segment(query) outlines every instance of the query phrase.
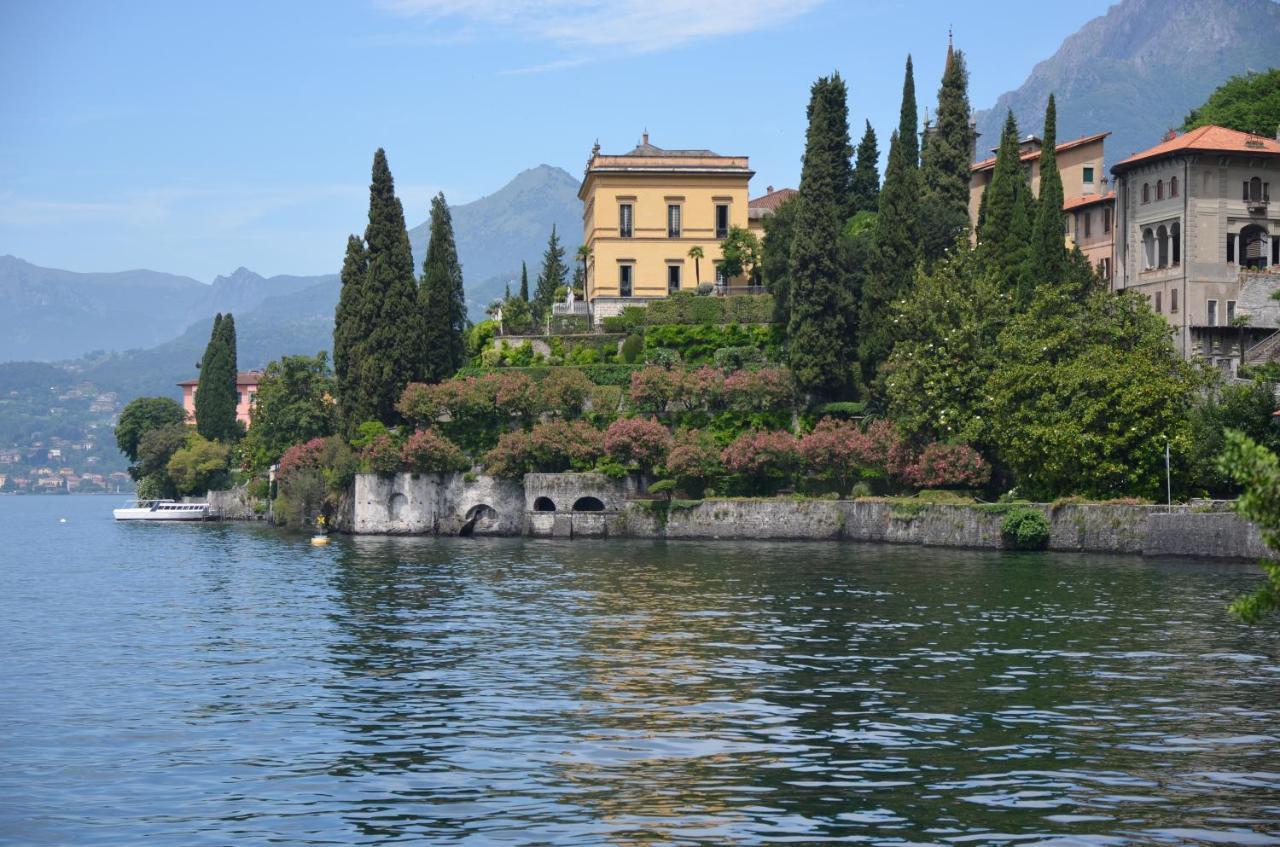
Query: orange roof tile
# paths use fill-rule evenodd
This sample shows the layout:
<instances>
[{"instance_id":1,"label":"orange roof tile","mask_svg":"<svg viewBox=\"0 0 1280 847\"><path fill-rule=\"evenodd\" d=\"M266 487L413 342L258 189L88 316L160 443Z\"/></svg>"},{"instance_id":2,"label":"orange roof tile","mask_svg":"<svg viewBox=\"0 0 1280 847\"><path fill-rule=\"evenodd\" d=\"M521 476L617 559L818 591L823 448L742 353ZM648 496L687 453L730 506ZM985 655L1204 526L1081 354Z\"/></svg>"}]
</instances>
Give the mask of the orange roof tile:
<instances>
[{"instance_id":1,"label":"orange roof tile","mask_svg":"<svg viewBox=\"0 0 1280 847\"><path fill-rule=\"evenodd\" d=\"M1095 204L1106 201L1113 201L1115 197L1115 191L1111 191L1106 194L1093 193L1084 195L1064 201L1063 206L1063 211L1068 211L1086 206Z\"/></svg>"},{"instance_id":2,"label":"orange roof tile","mask_svg":"<svg viewBox=\"0 0 1280 847\"><path fill-rule=\"evenodd\" d=\"M796 189L782 188L750 200L748 205L749 209L761 209L773 212L787 200L799 193Z\"/></svg>"},{"instance_id":3,"label":"orange roof tile","mask_svg":"<svg viewBox=\"0 0 1280 847\"><path fill-rule=\"evenodd\" d=\"M1112 133L1107 131L1086 136L1055 145L1055 152L1060 153L1104 138ZM996 157L992 157L970 165L973 172L993 169L996 162ZM1038 149L1021 154L1020 160L1025 162L1039 159L1040 153Z\"/></svg>"},{"instance_id":4,"label":"orange roof tile","mask_svg":"<svg viewBox=\"0 0 1280 847\"><path fill-rule=\"evenodd\" d=\"M1231 152L1253 155L1280 155L1280 141L1218 126L1208 125L1185 133L1118 162L1112 169L1114 173L1126 166L1151 159L1184 151Z\"/></svg>"}]
</instances>

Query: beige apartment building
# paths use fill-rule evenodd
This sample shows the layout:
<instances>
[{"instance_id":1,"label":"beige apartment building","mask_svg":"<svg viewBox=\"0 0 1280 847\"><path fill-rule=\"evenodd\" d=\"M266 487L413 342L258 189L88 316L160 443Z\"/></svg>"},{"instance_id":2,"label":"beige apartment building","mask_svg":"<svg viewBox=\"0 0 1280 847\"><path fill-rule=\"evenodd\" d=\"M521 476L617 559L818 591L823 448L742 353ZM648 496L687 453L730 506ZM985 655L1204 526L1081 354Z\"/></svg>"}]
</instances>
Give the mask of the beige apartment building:
<instances>
[{"instance_id":1,"label":"beige apartment building","mask_svg":"<svg viewBox=\"0 0 1280 847\"><path fill-rule=\"evenodd\" d=\"M601 154L598 144L593 150L578 194L583 203L583 244L590 250L584 294L595 322L620 311L625 305L638 304L682 290L695 290L700 283L713 282L722 294L749 288L746 278L718 279L716 264L721 256L719 246L731 227L749 228L748 184L752 175L747 156L722 156L707 150L667 150L652 145L646 132L640 144L625 155ZM689 255L695 246L703 251L700 260Z\"/></svg>"},{"instance_id":2,"label":"beige apartment building","mask_svg":"<svg viewBox=\"0 0 1280 847\"><path fill-rule=\"evenodd\" d=\"M1104 142L1110 132L1101 132L1058 144L1055 148L1057 164L1063 185L1064 207L1067 221L1066 244L1079 246L1092 265L1106 281L1111 279L1113 268L1113 247L1114 193L1110 191L1104 170ZM976 228L981 199L993 176L996 160L992 157L971 165L969 213L971 225ZM1020 142L1020 159L1028 174L1033 195L1039 197L1042 140L1034 135L1029 135Z\"/></svg>"},{"instance_id":3,"label":"beige apartment building","mask_svg":"<svg viewBox=\"0 0 1280 847\"><path fill-rule=\"evenodd\" d=\"M1274 358L1280 345L1280 305L1270 295L1280 289L1280 207L1270 206L1270 185L1280 186L1280 140L1209 125L1181 135L1171 133L1161 144L1122 160L1112 168L1116 187L1117 244L1115 290L1133 290L1145 296L1175 329L1175 341L1185 358L1201 357L1233 374L1242 362Z\"/></svg>"}]
</instances>

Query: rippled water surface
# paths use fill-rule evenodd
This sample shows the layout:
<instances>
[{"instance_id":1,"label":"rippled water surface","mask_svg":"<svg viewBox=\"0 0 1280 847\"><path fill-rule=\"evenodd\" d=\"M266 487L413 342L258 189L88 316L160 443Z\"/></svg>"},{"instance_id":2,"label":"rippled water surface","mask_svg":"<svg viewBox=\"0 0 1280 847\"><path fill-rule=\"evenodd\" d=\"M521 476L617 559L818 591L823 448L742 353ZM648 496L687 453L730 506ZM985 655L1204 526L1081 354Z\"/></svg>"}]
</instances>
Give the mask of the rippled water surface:
<instances>
[{"instance_id":1,"label":"rippled water surface","mask_svg":"<svg viewBox=\"0 0 1280 847\"><path fill-rule=\"evenodd\" d=\"M730 844L835 842L981 844L1280 843L1280 634L1275 624L1249 630L1225 617L1224 603L1258 579L1255 567L1103 557L978 553L905 547L822 544L565 543L450 539L342 539L326 549L257 525L114 525L108 514L114 498L0 498L0 766L0 840L25 844Z\"/></svg>"}]
</instances>

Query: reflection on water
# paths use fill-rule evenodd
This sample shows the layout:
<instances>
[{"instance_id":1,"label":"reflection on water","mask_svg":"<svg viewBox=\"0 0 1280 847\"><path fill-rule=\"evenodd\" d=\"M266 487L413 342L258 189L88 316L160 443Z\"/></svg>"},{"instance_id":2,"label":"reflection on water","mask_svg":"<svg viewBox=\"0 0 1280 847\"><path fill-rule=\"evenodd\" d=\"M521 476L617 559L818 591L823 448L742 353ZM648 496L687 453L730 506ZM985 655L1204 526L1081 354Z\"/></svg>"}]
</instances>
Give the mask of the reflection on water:
<instances>
[{"instance_id":1,"label":"reflection on water","mask_svg":"<svg viewBox=\"0 0 1280 847\"><path fill-rule=\"evenodd\" d=\"M0 604L6 685L1 690L0 840L16 843L341 844L407 841L478 844L1031 843L1093 844L1170 843L1280 844L1280 634L1275 626L1249 630L1225 618L1224 603L1256 579L1252 567L851 545L568 543L442 539L343 539L324 549L262 527L115 525L106 498L0 498Z\"/></svg>"}]
</instances>

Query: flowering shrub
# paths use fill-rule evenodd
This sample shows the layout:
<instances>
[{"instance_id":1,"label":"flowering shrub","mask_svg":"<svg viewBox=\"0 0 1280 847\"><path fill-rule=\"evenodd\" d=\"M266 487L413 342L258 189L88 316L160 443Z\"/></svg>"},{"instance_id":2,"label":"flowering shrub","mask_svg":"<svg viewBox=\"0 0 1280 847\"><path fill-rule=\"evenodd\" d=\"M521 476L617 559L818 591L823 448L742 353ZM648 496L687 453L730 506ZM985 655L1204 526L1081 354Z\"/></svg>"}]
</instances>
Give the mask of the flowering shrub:
<instances>
[{"instance_id":1,"label":"flowering shrub","mask_svg":"<svg viewBox=\"0 0 1280 847\"><path fill-rule=\"evenodd\" d=\"M696 489L690 493L699 494L707 483L723 474L724 468L721 459L721 451L711 434L702 430L688 429L677 433L674 437L664 463L665 474L674 477L687 487Z\"/></svg>"},{"instance_id":2,"label":"flowering shrub","mask_svg":"<svg viewBox=\"0 0 1280 847\"><path fill-rule=\"evenodd\" d=\"M536 425L530 432L518 431L503 434L499 439L497 445L485 454L483 462L486 471L496 476L507 477L518 477L531 472L560 472L572 469L588 470L603 453L601 432L583 421L554 420Z\"/></svg>"},{"instance_id":3,"label":"flowering shrub","mask_svg":"<svg viewBox=\"0 0 1280 847\"><path fill-rule=\"evenodd\" d=\"M396 409L411 421L421 426L435 427L448 438L466 449L477 452L493 445L501 433L515 425L525 425L538 413L540 402L538 388L529 376L520 372L502 371L482 375L451 379L433 385L413 383L406 387Z\"/></svg>"},{"instance_id":4,"label":"flowering shrub","mask_svg":"<svg viewBox=\"0 0 1280 847\"><path fill-rule=\"evenodd\" d=\"M725 466L730 472L760 479L771 477L776 478L790 473L797 467L799 455L797 441L791 433L782 431L752 431L740 436L722 452L721 457Z\"/></svg>"},{"instance_id":5,"label":"flowering shrub","mask_svg":"<svg viewBox=\"0 0 1280 847\"><path fill-rule=\"evenodd\" d=\"M815 476L832 480L841 496L846 495L863 471L878 468L875 463L879 449L871 437L852 422L836 420L828 417L821 420L812 432L799 439L799 453L804 467Z\"/></svg>"},{"instance_id":6,"label":"flowering shrub","mask_svg":"<svg viewBox=\"0 0 1280 847\"><path fill-rule=\"evenodd\" d=\"M551 371L537 386L539 405L541 411L570 418L578 417L582 412L584 404L591 395L596 385L580 370L569 368L559 368Z\"/></svg>"},{"instance_id":7,"label":"flowering shrub","mask_svg":"<svg viewBox=\"0 0 1280 847\"><path fill-rule=\"evenodd\" d=\"M278 466L279 497L276 513L277 520L294 527L301 527L321 511L329 512L335 507L337 496L351 483L358 468L358 459L341 438L331 436L326 438L315 438L303 444L292 446L285 451Z\"/></svg>"},{"instance_id":8,"label":"flowering shrub","mask_svg":"<svg viewBox=\"0 0 1280 847\"><path fill-rule=\"evenodd\" d=\"M895 425L887 420L881 419L873 422L866 431L868 439L864 466L880 470L888 478L902 480L906 468L916 460L909 444L902 439Z\"/></svg>"},{"instance_id":9,"label":"flowering shrub","mask_svg":"<svg viewBox=\"0 0 1280 847\"><path fill-rule=\"evenodd\" d=\"M383 474L391 474L399 470L401 465L401 451L399 446L390 434L384 432L375 435L370 439L361 452L360 456L362 465L371 472Z\"/></svg>"},{"instance_id":10,"label":"flowering shrub","mask_svg":"<svg viewBox=\"0 0 1280 847\"><path fill-rule=\"evenodd\" d=\"M977 451L966 445L953 445L936 442L927 445L916 460L901 470L901 477L909 485L923 488L976 487L984 485L990 479L991 468Z\"/></svg>"},{"instance_id":11,"label":"flowering shrub","mask_svg":"<svg viewBox=\"0 0 1280 847\"><path fill-rule=\"evenodd\" d=\"M283 454L278 465L278 476L283 479L302 470L317 469L322 469L326 445L326 438L314 438L304 443L291 446Z\"/></svg>"},{"instance_id":12,"label":"flowering shrub","mask_svg":"<svg viewBox=\"0 0 1280 847\"><path fill-rule=\"evenodd\" d=\"M664 460L673 440L667 428L653 419L633 418L623 418L613 422L604 433L603 445L606 455L625 466L636 466L647 472Z\"/></svg>"},{"instance_id":13,"label":"flowering shrub","mask_svg":"<svg viewBox=\"0 0 1280 847\"><path fill-rule=\"evenodd\" d=\"M707 366L702 366L683 375L678 387L676 400L687 411L704 408L713 409L722 405L725 397L726 379L723 371Z\"/></svg>"},{"instance_id":14,"label":"flowering shrub","mask_svg":"<svg viewBox=\"0 0 1280 847\"><path fill-rule=\"evenodd\" d=\"M534 458L529 432L515 431L501 435L496 445L483 456L483 465L487 473L497 477L518 478L533 470Z\"/></svg>"},{"instance_id":15,"label":"flowering shrub","mask_svg":"<svg viewBox=\"0 0 1280 847\"><path fill-rule=\"evenodd\" d=\"M429 429L415 431L407 440L400 452L399 459L409 471L426 473L460 471L469 467L469 463L460 449L452 441Z\"/></svg>"},{"instance_id":16,"label":"flowering shrub","mask_svg":"<svg viewBox=\"0 0 1280 847\"><path fill-rule=\"evenodd\" d=\"M725 398L731 408L740 411L771 411L781 409L790 409L794 404L796 397L795 384L790 371L784 368L763 368L756 370L741 370L730 373L724 379Z\"/></svg>"},{"instance_id":17,"label":"flowering shrub","mask_svg":"<svg viewBox=\"0 0 1280 847\"><path fill-rule=\"evenodd\" d=\"M656 413L664 412L672 400L682 389L682 373L659 366L647 366L633 373L628 394L629 401L638 410Z\"/></svg>"}]
</instances>

